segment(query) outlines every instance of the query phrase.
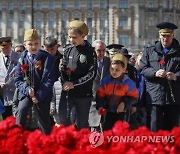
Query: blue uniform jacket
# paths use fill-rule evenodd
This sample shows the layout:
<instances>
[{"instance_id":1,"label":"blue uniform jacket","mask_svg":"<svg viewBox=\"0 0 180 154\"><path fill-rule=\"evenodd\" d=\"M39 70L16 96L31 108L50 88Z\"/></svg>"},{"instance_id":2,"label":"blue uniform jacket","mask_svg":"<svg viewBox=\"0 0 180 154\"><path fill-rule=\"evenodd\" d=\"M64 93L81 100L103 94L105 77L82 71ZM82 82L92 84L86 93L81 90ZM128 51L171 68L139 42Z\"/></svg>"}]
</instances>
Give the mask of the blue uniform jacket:
<instances>
[{"instance_id":1,"label":"blue uniform jacket","mask_svg":"<svg viewBox=\"0 0 180 154\"><path fill-rule=\"evenodd\" d=\"M22 54L17 65L15 76L15 84L16 86L19 90L18 96L18 100L21 100L26 97L29 96L29 91L30 87L33 87L35 91L35 95L36 99L40 102L44 100L44 102L47 98L52 96L52 89L55 79L54 60L53 56L46 52L47 51L39 50L34 59L33 63L31 63L27 55L28 51L27 50L22 53Z\"/></svg>"}]
</instances>

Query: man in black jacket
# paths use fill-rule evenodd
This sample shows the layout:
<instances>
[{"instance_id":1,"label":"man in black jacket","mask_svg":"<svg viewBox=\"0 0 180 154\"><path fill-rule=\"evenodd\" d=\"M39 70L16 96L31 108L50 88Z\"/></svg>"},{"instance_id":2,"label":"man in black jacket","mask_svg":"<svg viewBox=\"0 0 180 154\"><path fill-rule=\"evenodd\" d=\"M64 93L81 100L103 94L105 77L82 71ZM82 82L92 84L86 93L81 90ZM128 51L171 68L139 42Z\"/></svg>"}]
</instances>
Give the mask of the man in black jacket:
<instances>
[{"instance_id":1,"label":"man in black jacket","mask_svg":"<svg viewBox=\"0 0 180 154\"><path fill-rule=\"evenodd\" d=\"M97 67L97 61L96 54L93 48L89 42L83 39L85 38L85 37L88 33L88 29L87 25L83 22L78 20L75 20L69 23L68 34L72 46L65 49L63 58L62 63L61 71L62 75L62 81L63 89L59 106L60 120L61 124L63 124L67 126L71 124L70 117L70 113L73 106L75 106L77 119L76 120L78 129L84 128L88 128L89 126L88 122L89 112L90 107L92 99L92 89L93 81L96 75Z\"/></svg>"},{"instance_id":2,"label":"man in black jacket","mask_svg":"<svg viewBox=\"0 0 180 154\"><path fill-rule=\"evenodd\" d=\"M158 23L157 28L159 28L159 35L160 41L156 42L154 46L148 47L145 51L140 62L141 72L146 79L146 91L147 102L149 106L150 126L151 131L157 131L163 129L171 130L174 126L178 126L179 117L180 113L180 97L179 93L180 89L180 46L178 41L174 39L174 29L177 29L177 26L172 23L167 22L163 22L159 24Z\"/></svg>"}]
</instances>

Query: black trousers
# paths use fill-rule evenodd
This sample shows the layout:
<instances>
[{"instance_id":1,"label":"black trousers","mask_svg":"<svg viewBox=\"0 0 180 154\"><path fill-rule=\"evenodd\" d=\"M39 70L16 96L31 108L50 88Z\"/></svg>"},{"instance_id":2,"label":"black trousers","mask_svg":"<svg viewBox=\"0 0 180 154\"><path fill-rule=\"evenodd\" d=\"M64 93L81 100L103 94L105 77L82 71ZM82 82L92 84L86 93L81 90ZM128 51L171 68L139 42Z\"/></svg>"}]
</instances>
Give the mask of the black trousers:
<instances>
[{"instance_id":1,"label":"black trousers","mask_svg":"<svg viewBox=\"0 0 180 154\"><path fill-rule=\"evenodd\" d=\"M3 118L4 119L10 116L12 116L12 105L8 106L4 106L5 110L6 111L2 114Z\"/></svg>"},{"instance_id":2,"label":"black trousers","mask_svg":"<svg viewBox=\"0 0 180 154\"><path fill-rule=\"evenodd\" d=\"M77 127L78 131L79 130L82 128L89 128L89 121L88 123L89 116L89 112L91 104L92 98L90 97L86 97L80 98L70 97L66 98L66 92L62 92L60 100L59 109L59 115L60 123L66 126L68 126L72 124L72 116L75 116L76 119L75 120ZM75 109L73 112L72 108L75 107ZM69 115L72 114L74 115Z\"/></svg>"},{"instance_id":3,"label":"black trousers","mask_svg":"<svg viewBox=\"0 0 180 154\"><path fill-rule=\"evenodd\" d=\"M51 132L52 128L52 123L50 119L50 113L49 115L50 105L50 100L45 100L47 101L39 102L36 104L34 109L35 109L37 116L38 123L39 127L42 131L43 133L48 134ZM31 108L33 104L30 98L28 97L27 97L20 101L19 102L16 117L16 124L21 125L24 127L22 128L26 128L27 114L28 116L29 111Z\"/></svg>"},{"instance_id":4,"label":"black trousers","mask_svg":"<svg viewBox=\"0 0 180 154\"><path fill-rule=\"evenodd\" d=\"M148 111L149 115L148 113L150 124L150 130L155 132L161 129L168 130L170 130L174 127L179 125L180 111L180 106L176 105L163 105L165 106L159 105L151 105L150 107L149 105Z\"/></svg>"},{"instance_id":5,"label":"black trousers","mask_svg":"<svg viewBox=\"0 0 180 154\"><path fill-rule=\"evenodd\" d=\"M123 113L109 112L107 112L107 113L104 120L103 126L103 130L107 130L112 129L112 128L116 122L120 120L123 121L124 121L125 117L125 114Z\"/></svg>"}]
</instances>

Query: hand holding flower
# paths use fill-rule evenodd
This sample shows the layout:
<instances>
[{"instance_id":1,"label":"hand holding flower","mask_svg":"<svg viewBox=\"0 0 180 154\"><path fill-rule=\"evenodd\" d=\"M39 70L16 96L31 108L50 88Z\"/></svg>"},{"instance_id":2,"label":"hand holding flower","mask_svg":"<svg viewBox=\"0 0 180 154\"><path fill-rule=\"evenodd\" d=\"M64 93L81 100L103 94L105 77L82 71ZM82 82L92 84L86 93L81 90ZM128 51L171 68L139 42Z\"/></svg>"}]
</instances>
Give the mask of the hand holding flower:
<instances>
[{"instance_id":1,"label":"hand holding flower","mask_svg":"<svg viewBox=\"0 0 180 154\"><path fill-rule=\"evenodd\" d=\"M166 77L168 80L172 80L176 81L177 79L176 75L172 72L168 72L166 73Z\"/></svg>"},{"instance_id":2,"label":"hand holding flower","mask_svg":"<svg viewBox=\"0 0 180 154\"><path fill-rule=\"evenodd\" d=\"M34 97L32 97L32 100L34 104L37 104L39 101Z\"/></svg>"},{"instance_id":3,"label":"hand holding flower","mask_svg":"<svg viewBox=\"0 0 180 154\"><path fill-rule=\"evenodd\" d=\"M65 91L69 91L69 90L74 88L74 86L72 82L65 82L63 86L63 90Z\"/></svg>"},{"instance_id":4,"label":"hand holding flower","mask_svg":"<svg viewBox=\"0 0 180 154\"><path fill-rule=\"evenodd\" d=\"M166 73L167 73L165 70L161 69L159 70L155 73L156 78L157 77L164 78L166 77Z\"/></svg>"},{"instance_id":5,"label":"hand holding flower","mask_svg":"<svg viewBox=\"0 0 180 154\"><path fill-rule=\"evenodd\" d=\"M30 88L29 91L29 95L30 97L34 97L34 95L35 93L33 88Z\"/></svg>"}]
</instances>

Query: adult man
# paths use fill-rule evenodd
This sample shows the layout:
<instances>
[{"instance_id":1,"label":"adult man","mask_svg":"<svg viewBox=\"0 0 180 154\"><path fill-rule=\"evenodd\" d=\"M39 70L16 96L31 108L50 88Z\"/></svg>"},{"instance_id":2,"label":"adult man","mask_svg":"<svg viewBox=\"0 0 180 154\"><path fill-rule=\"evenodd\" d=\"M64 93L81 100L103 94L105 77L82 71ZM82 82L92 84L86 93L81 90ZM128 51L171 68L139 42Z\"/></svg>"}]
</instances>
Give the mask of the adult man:
<instances>
[{"instance_id":1,"label":"adult man","mask_svg":"<svg viewBox=\"0 0 180 154\"><path fill-rule=\"evenodd\" d=\"M19 58L19 54L15 53L12 49L12 44L11 37L1 37L0 40L0 47L2 50L2 52L0 54L0 92L1 90L0 95L1 100L4 104L5 108L5 112L3 114L3 118L5 118L11 115L12 115L12 103L15 89L14 80L14 73L15 67L17 63Z\"/></svg>"},{"instance_id":2,"label":"adult man","mask_svg":"<svg viewBox=\"0 0 180 154\"><path fill-rule=\"evenodd\" d=\"M96 97L96 93L101 81L104 77L109 75L110 63L110 58L105 56L106 48L106 46L104 42L100 40L95 40L92 45L94 48L97 55L97 63L98 65L97 74L94 80L93 81L93 101L90 109L89 122L90 126L93 127L98 127L100 123L101 116L97 114L99 113L98 112L95 106L96 106L96 102L95 101Z\"/></svg>"},{"instance_id":3,"label":"adult man","mask_svg":"<svg viewBox=\"0 0 180 154\"><path fill-rule=\"evenodd\" d=\"M14 51L20 54L25 50L25 48L23 44L17 44L14 49Z\"/></svg>"},{"instance_id":4,"label":"adult man","mask_svg":"<svg viewBox=\"0 0 180 154\"><path fill-rule=\"evenodd\" d=\"M108 50L107 51L110 58L112 58L112 56L118 53L121 53L122 46L123 47L125 46L118 44L111 44L106 47Z\"/></svg>"},{"instance_id":5,"label":"adult man","mask_svg":"<svg viewBox=\"0 0 180 154\"><path fill-rule=\"evenodd\" d=\"M55 73L56 75L55 80L57 81L60 76L59 66L60 62L61 58L62 60L63 55L58 51L58 47L60 46L58 43L56 38L50 37L46 37L44 44L44 49L52 55L54 56L55 60L55 65L54 63L55 69Z\"/></svg>"},{"instance_id":6,"label":"adult man","mask_svg":"<svg viewBox=\"0 0 180 154\"><path fill-rule=\"evenodd\" d=\"M146 92L147 102L150 106L149 110L150 122L150 129L153 131L157 131L160 129L164 129L171 130L174 126L178 126L179 117L180 113L180 97L179 93L180 89L180 46L178 41L174 39L174 29L177 29L177 26L172 23L168 22L163 22L159 24L158 23L157 28L159 28L159 35L160 41L156 42L155 45L147 48L146 49L141 59L140 64L141 72L146 79Z\"/></svg>"}]
</instances>

